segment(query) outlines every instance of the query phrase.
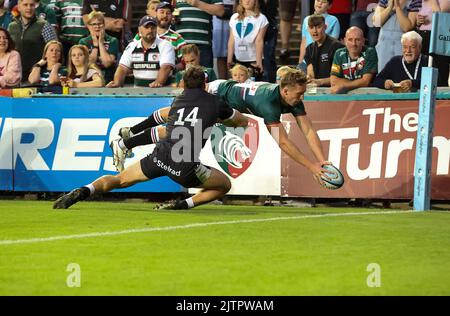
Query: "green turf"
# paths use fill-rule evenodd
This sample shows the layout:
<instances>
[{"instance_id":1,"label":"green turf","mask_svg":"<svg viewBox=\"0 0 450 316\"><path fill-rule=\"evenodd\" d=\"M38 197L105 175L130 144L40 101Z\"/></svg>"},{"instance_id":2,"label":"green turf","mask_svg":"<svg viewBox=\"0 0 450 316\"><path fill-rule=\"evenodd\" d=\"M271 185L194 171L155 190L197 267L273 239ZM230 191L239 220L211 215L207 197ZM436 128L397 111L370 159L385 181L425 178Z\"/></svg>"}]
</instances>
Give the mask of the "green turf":
<instances>
[{"instance_id":1,"label":"green turf","mask_svg":"<svg viewBox=\"0 0 450 316\"><path fill-rule=\"evenodd\" d=\"M230 206L204 206L188 212L153 212L151 204L91 202L79 203L67 211L52 211L50 202L0 201L0 290L0 295L283 295L450 295L450 212L407 213L383 215L360 215L340 217L324 217L208 226L166 231L153 231L120 235L8 245L1 241L70 235L97 232L111 232L139 228L182 226L186 224L267 218L300 216L312 214L360 212L382 212L374 209L258 207ZM66 284L68 263L78 263L81 268L81 288L69 288ZM381 287L369 288L366 282L369 272L365 271L369 263L378 263L381 268Z\"/></svg>"}]
</instances>

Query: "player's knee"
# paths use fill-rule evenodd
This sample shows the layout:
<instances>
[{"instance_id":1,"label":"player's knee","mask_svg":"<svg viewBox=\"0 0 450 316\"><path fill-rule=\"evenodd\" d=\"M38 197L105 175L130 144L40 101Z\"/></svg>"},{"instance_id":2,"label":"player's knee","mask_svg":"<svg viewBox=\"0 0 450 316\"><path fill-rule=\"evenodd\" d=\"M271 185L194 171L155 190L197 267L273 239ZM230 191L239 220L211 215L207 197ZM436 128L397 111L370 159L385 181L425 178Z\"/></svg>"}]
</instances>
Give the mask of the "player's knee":
<instances>
[{"instance_id":1,"label":"player's knee","mask_svg":"<svg viewBox=\"0 0 450 316\"><path fill-rule=\"evenodd\" d=\"M225 194L230 191L231 187L231 181L227 178L229 177L224 177L224 180L222 186L222 190L224 193Z\"/></svg>"}]
</instances>

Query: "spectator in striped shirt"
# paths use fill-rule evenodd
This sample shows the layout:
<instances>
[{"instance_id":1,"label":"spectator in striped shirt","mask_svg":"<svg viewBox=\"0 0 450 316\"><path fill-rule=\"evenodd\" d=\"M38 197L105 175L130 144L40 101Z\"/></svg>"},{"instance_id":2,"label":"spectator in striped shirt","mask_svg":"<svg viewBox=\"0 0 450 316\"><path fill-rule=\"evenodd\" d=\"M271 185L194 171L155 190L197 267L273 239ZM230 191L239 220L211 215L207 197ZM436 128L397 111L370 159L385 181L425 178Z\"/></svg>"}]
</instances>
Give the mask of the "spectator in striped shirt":
<instances>
[{"instance_id":1,"label":"spectator in striped shirt","mask_svg":"<svg viewBox=\"0 0 450 316\"><path fill-rule=\"evenodd\" d=\"M216 16L221 17L224 13L224 8L222 0L177 0L176 8L180 11L179 22L176 26L176 31L182 35L188 44L196 44L200 50L200 61L202 66L213 68L212 37L212 16Z\"/></svg>"},{"instance_id":2,"label":"spectator in striped shirt","mask_svg":"<svg viewBox=\"0 0 450 316\"><path fill-rule=\"evenodd\" d=\"M55 29L56 30L58 30L58 25L55 12L52 8L49 8L46 4L41 1L37 0L36 12L36 16L45 20L52 25Z\"/></svg>"},{"instance_id":3,"label":"spectator in striped shirt","mask_svg":"<svg viewBox=\"0 0 450 316\"><path fill-rule=\"evenodd\" d=\"M184 65L182 63L182 47L187 44L184 38L178 33L172 30L170 26L171 26L172 17L173 9L172 5L168 2L162 2L157 5L156 13L156 17L158 22L157 29L157 33L159 38L169 41L172 45L174 47L177 61L176 69L180 70L184 69Z\"/></svg>"},{"instance_id":4,"label":"spectator in striped shirt","mask_svg":"<svg viewBox=\"0 0 450 316\"><path fill-rule=\"evenodd\" d=\"M140 40L131 42L124 51L114 76L114 80L109 83L105 87L114 88L123 86L126 77L132 70L134 77L135 86L148 87L155 88L164 86L172 72L175 65L175 52L173 47L168 41L160 39L157 35L157 20L150 16L144 16L139 23L139 28Z\"/></svg>"},{"instance_id":5,"label":"spectator in striped shirt","mask_svg":"<svg viewBox=\"0 0 450 316\"><path fill-rule=\"evenodd\" d=\"M84 24L82 16L83 0L56 0L54 8L58 22L60 26L60 41L63 43L65 55L66 56L71 46L78 44L81 39L89 34L88 30Z\"/></svg>"}]
</instances>

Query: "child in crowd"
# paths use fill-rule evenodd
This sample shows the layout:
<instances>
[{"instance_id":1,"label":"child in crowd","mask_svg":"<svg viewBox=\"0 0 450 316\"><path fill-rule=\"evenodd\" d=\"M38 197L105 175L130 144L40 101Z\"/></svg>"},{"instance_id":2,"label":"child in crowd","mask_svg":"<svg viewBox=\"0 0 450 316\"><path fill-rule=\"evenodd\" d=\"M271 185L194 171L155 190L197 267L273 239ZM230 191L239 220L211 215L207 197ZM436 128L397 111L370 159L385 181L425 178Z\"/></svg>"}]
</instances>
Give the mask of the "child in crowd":
<instances>
[{"instance_id":1,"label":"child in crowd","mask_svg":"<svg viewBox=\"0 0 450 316\"><path fill-rule=\"evenodd\" d=\"M227 60L228 68L231 68L235 61L245 66L253 69L256 80L258 81L262 80L263 63L264 38L268 25L268 21L266 17L260 13L259 3L255 0L240 0L235 14L230 18L230 35L228 43L228 53Z\"/></svg>"},{"instance_id":2,"label":"child in crowd","mask_svg":"<svg viewBox=\"0 0 450 316\"><path fill-rule=\"evenodd\" d=\"M283 77L285 75L289 72L295 70L292 67L288 66L282 66L277 70L276 75L276 84L280 84L281 80Z\"/></svg>"},{"instance_id":3,"label":"child in crowd","mask_svg":"<svg viewBox=\"0 0 450 316\"><path fill-rule=\"evenodd\" d=\"M251 78L251 69L248 68L240 64L236 64L231 68L230 72L232 80L233 80L240 83L247 83L253 81L249 78Z\"/></svg>"},{"instance_id":4,"label":"child in crowd","mask_svg":"<svg viewBox=\"0 0 450 316\"><path fill-rule=\"evenodd\" d=\"M159 0L149 0L147 4L146 14L148 15L156 18L156 13L157 7L160 2Z\"/></svg>"},{"instance_id":5,"label":"child in crowd","mask_svg":"<svg viewBox=\"0 0 450 316\"><path fill-rule=\"evenodd\" d=\"M93 88L104 87L104 80L101 72L95 64L89 62L89 52L86 46L82 45L75 45L70 48L68 59L68 77L66 82L67 86L72 87L82 88L84 87Z\"/></svg>"},{"instance_id":6,"label":"child in crowd","mask_svg":"<svg viewBox=\"0 0 450 316\"><path fill-rule=\"evenodd\" d=\"M314 5L314 14L321 15L325 18L326 29L325 33L337 39L338 39L340 34L340 25L338 20L335 16L328 14L328 10L332 7L332 0L315 0ZM302 39L300 49L299 61L299 65L302 65L303 70L306 72L306 64L304 61L306 51L306 47L314 41L308 31L308 24L309 16L306 16L302 24Z\"/></svg>"}]
</instances>

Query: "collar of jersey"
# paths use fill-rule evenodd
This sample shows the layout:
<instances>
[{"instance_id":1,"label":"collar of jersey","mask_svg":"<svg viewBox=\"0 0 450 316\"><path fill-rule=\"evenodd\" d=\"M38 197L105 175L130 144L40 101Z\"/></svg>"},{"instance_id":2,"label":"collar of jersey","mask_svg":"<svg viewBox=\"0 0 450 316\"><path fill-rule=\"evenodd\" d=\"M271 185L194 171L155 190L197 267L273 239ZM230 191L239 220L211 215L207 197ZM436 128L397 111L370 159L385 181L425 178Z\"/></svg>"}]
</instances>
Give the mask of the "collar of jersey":
<instances>
[{"instance_id":1,"label":"collar of jersey","mask_svg":"<svg viewBox=\"0 0 450 316\"><path fill-rule=\"evenodd\" d=\"M158 36L156 36L154 41L152 45L148 48L147 47L147 51L148 49L152 49L156 48L160 40ZM142 37L137 43L137 47L140 48L144 49L142 43Z\"/></svg>"}]
</instances>

